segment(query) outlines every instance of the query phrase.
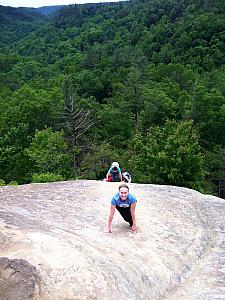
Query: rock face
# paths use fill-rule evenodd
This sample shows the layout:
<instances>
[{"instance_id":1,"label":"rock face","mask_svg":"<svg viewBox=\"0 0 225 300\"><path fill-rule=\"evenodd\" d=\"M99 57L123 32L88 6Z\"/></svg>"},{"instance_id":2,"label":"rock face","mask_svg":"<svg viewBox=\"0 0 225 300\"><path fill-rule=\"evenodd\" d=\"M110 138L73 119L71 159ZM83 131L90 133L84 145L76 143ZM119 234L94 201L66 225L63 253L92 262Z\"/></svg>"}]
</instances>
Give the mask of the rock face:
<instances>
[{"instance_id":1,"label":"rock face","mask_svg":"<svg viewBox=\"0 0 225 300\"><path fill-rule=\"evenodd\" d=\"M47 300L126 300L171 299L200 300L225 299L225 201L219 198L202 194L189 189L169 186L130 184L130 190L138 199L136 214L138 232L135 236L129 229L129 224L125 222L117 212L113 221L113 233L106 232L111 197L118 189L118 183L81 180L55 183L0 187L0 300L40 299Z\"/></svg>"},{"instance_id":2,"label":"rock face","mask_svg":"<svg viewBox=\"0 0 225 300\"><path fill-rule=\"evenodd\" d=\"M22 299L20 300L27 299L34 299L35 294L39 294L39 280L37 272L35 267L31 266L27 261L20 259L12 259L10 260L6 258L0 258L0 280L1 284L0 291L0 299Z\"/></svg>"}]
</instances>

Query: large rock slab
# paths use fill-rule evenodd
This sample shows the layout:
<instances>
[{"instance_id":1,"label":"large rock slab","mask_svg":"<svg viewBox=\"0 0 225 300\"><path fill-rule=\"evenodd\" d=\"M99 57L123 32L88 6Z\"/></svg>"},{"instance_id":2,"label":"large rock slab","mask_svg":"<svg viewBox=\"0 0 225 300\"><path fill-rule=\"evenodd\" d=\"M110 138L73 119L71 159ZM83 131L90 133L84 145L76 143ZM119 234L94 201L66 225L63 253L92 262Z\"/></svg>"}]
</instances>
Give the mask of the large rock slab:
<instances>
[{"instance_id":1,"label":"large rock slab","mask_svg":"<svg viewBox=\"0 0 225 300\"><path fill-rule=\"evenodd\" d=\"M0 289L0 298L5 300L10 299L20 300L27 299L34 299L37 293L39 296L39 288L40 284L39 281L39 277L37 273L36 268L32 266L26 261L22 259L12 259L10 260L6 258L0 258L0 280L1 284Z\"/></svg>"},{"instance_id":2,"label":"large rock slab","mask_svg":"<svg viewBox=\"0 0 225 300\"><path fill-rule=\"evenodd\" d=\"M117 212L113 222L113 233L106 232L111 197L117 190L119 183L79 180L64 182L0 187L0 300L36 299L63 300L81 299L118 300L174 299L199 300L225 299L225 201L214 196L204 195L192 190L178 187L141 184L130 184L130 190L138 199L136 213L138 232L135 236Z\"/></svg>"}]
</instances>

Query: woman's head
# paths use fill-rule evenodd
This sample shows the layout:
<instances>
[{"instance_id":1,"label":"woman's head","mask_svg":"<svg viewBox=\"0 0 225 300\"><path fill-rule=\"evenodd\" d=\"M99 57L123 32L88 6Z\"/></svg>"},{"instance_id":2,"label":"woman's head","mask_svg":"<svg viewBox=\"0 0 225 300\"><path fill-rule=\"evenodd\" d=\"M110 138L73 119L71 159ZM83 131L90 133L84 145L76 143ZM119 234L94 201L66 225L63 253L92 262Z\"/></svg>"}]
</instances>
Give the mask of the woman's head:
<instances>
[{"instance_id":1,"label":"woman's head","mask_svg":"<svg viewBox=\"0 0 225 300\"><path fill-rule=\"evenodd\" d=\"M129 193L129 189L128 185L124 184L121 184L119 187L119 194L122 201L125 201L126 200Z\"/></svg>"},{"instance_id":2,"label":"woman's head","mask_svg":"<svg viewBox=\"0 0 225 300\"><path fill-rule=\"evenodd\" d=\"M117 162L113 162L111 165L111 167L117 167L118 168L119 167L119 163Z\"/></svg>"}]
</instances>

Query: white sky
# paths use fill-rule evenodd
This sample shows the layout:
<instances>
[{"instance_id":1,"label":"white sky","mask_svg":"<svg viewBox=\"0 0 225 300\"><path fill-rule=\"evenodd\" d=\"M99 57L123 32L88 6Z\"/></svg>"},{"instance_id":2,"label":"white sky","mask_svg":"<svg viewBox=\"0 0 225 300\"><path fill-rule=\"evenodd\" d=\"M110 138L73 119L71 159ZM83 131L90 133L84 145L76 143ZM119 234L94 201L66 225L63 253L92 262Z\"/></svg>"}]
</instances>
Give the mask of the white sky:
<instances>
[{"instance_id":1,"label":"white sky","mask_svg":"<svg viewBox=\"0 0 225 300\"><path fill-rule=\"evenodd\" d=\"M110 2L117 2L120 0L35 0L11 0L0 0L0 5L4 6L19 7L35 7L35 8L44 6L63 5L75 4L90 3Z\"/></svg>"}]
</instances>

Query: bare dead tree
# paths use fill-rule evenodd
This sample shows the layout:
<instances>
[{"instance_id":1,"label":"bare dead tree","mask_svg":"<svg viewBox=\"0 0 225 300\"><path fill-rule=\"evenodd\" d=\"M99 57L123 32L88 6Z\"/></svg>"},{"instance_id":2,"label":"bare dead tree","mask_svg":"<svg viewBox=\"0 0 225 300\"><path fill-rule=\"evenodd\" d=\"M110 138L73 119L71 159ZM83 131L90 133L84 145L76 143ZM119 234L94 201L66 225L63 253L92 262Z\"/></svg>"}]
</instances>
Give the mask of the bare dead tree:
<instances>
[{"instance_id":1,"label":"bare dead tree","mask_svg":"<svg viewBox=\"0 0 225 300\"><path fill-rule=\"evenodd\" d=\"M91 146L93 144L93 140L85 141L84 136L88 131L96 122L93 111L80 105L77 99L77 95L74 93L68 93L65 100L65 104L64 111L60 117L61 121L60 127L63 127L65 131L67 139L71 147L73 155L73 161L74 167L79 166L80 159L81 159Z\"/></svg>"}]
</instances>

